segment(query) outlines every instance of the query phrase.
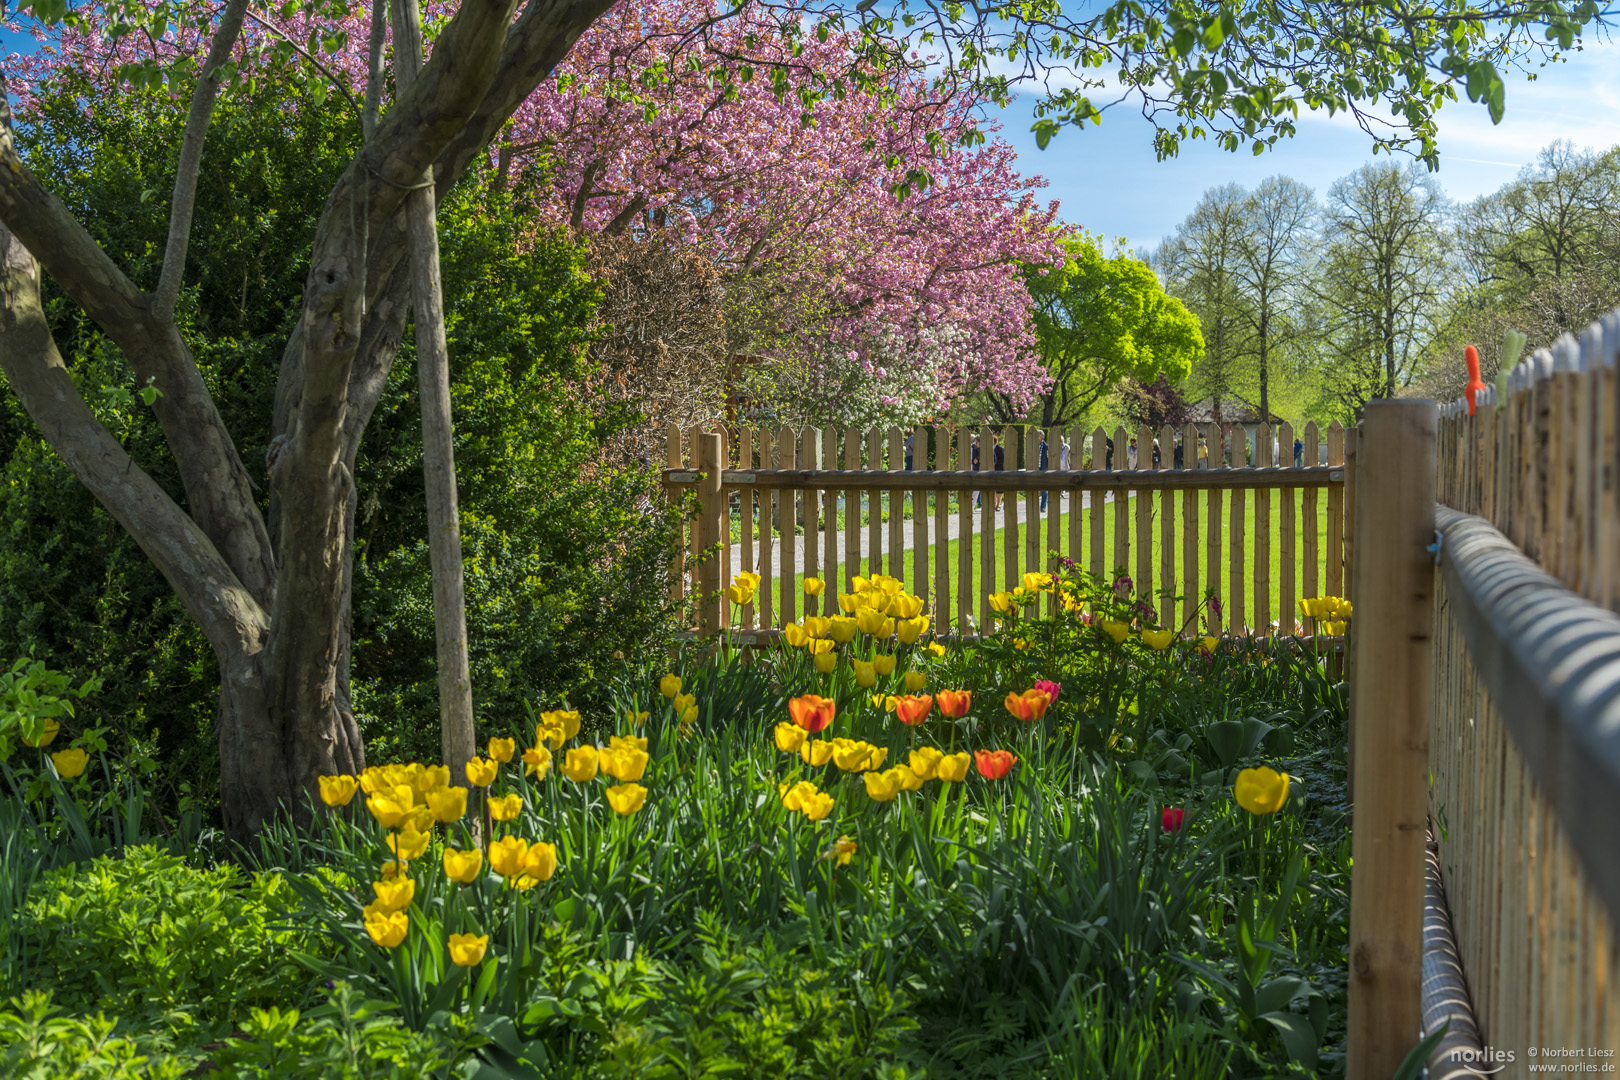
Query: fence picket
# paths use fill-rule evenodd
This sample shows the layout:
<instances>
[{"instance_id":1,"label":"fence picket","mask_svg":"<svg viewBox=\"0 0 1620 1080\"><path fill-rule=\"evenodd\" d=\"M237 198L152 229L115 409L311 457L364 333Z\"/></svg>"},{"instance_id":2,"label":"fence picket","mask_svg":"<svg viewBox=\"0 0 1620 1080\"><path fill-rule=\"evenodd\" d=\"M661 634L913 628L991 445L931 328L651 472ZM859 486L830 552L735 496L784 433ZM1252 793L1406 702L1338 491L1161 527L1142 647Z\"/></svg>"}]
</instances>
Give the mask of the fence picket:
<instances>
[{"instance_id":1,"label":"fence picket","mask_svg":"<svg viewBox=\"0 0 1620 1080\"><path fill-rule=\"evenodd\" d=\"M1042 567L1043 560L1040 554L1043 526L1040 504L1042 493L1031 488L1024 497L1025 538L1023 568L1025 572L1038 572ZM1040 470L1039 449L1043 434L1040 428L1026 427L1021 430L1024 454L1021 459L1023 470Z\"/></svg>"},{"instance_id":2,"label":"fence picket","mask_svg":"<svg viewBox=\"0 0 1620 1080\"><path fill-rule=\"evenodd\" d=\"M980 586L977 590L979 617L978 624L981 634L991 626L988 594L994 590L995 528L994 494L989 489L978 493L980 516L979 558ZM994 451L991 427L983 426L979 429L980 472L991 472L994 468Z\"/></svg>"},{"instance_id":3,"label":"fence picket","mask_svg":"<svg viewBox=\"0 0 1620 1080\"><path fill-rule=\"evenodd\" d=\"M807 489L803 491L804 511L804 550L803 573L806 578L823 576L820 553L820 505L825 494L829 508L829 520L835 516L835 503L830 493ZM821 434L819 430L807 425L801 435L801 448L799 459L813 468L821 459ZM803 597L805 616L818 613L827 596L824 592L822 597L814 597L807 594ZM831 573L832 568L829 562L826 572Z\"/></svg>"},{"instance_id":4,"label":"fence picket","mask_svg":"<svg viewBox=\"0 0 1620 1080\"><path fill-rule=\"evenodd\" d=\"M887 492L888 536L887 571L890 576L905 581L907 576L903 566L905 551L903 528L905 497L903 489L895 488ZM890 472L903 472L902 435L897 427L889 430L887 467ZM879 497L874 493L874 501Z\"/></svg>"},{"instance_id":5,"label":"fence picket","mask_svg":"<svg viewBox=\"0 0 1620 1080\"><path fill-rule=\"evenodd\" d=\"M685 525L679 525L677 531L676 552L673 559L673 570L671 582L671 598L678 601L684 596L684 584L686 577L686 544L684 536ZM670 423L666 431L666 467L673 469L682 468L684 464L682 453L682 431L678 425ZM666 485L666 498L673 503L679 498L681 489L673 485Z\"/></svg>"},{"instance_id":6,"label":"fence picket","mask_svg":"<svg viewBox=\"0 0 1620 1080\"><path fill-rule=\"evenodd\" d=\"M780 494L781 577L779 590L780 604L779 618L783 626L797 621L797 605L799 590L797 583L797 532L798 514L796 494L792 489L784 489ZM777 444L780 469L796 468L796 435L791 427L782 427L779 432Z\"/></svg>"},{"instance_id":7,"label":"fence picket","mask_svg":"<svg viewBox=\"0 0 1620 1080\"><path fill-rule=\"evenodd\" d=\"M865 492L867 527L866 576L870 577L882 573L883 559L882 546L883 536L881 502L881 494L873 489ZM865 471L873 471L881 468L882 452L881 435L876 429L868 433L865 461L857 467Z\"/></svg>"},{"instance_id":8,"label":"fence picket","mask_svg":"<svg viewBox=\"0 0 1620 1080\"><path fill-rule=\"evenodd\" d=\"M1307 488L1302 492L1303 560L1302 599L1314 599L1320 595L1318 568L1319 563L1318 496L1315 488ZM1314 421L1306 425L1303 442L1305 459L1312 465L1319 463L1321 449L1319 429ZM1302 621L1303 632L1308 636L1315 634L1315 618L1304 617Z\"/></svg>"},{"instance_id":9,"label":"fence picket","mask_svg":"<svg viewBox=\"0 0 1620 1080\"><path fill-rule=\"evenodd\" d=\"M1330 486L1327 501L1327 526L1325 572L1326 596L1344 596L1343 560L1344 542L1344 495L1342 489ZM1336 419L1328 429L1327 449L1329 466L1342 468L1344 464L1344 426Z\"/></svg>"},{"instance_id":10,"label":"fence picket","mask_svg":"<svg viewBox=\"0 0 1620 1080\"><path fill-rule=\"evenodd\" d=\"M1225 584L1221 571L1224 547L1225 525L1223 515L1223 498L1221 488L1209 488L1207 506L1206 565L1209 587L1221 604L1219 616L1212 612L1209 621L1211 633L1219 635L1224 619ZM1205 425L1206 461L1211 469L1229 469L1224 452L1224 434L1218 422Z\"/></svg>"},{"instance_id":11,"label":"fence picket","mask_svg":"<svg viewBox=\"0 0 1620 1080\"><path fill-rule=\"evenodd\" d=\"M1091 573L1100 577L1108 577L1111 568L1105 565L1104 540L1104 514L1105 494L1100 491L1089 492L1090 567ZM1100 425L1093 433L1091 449L1093 470L1111 469L1111 457L1107 450L1107 437Z\"/></svg>"},{"instance_id":12,"label":"fence picket","mask_svg":"<svg viewBox=\"0 0 1620 1080\"><path fill-rule=\"evenodd\" d=\"M1064 554L1078 566L1084 566L1083 546L1083 534L1082 493L1076 489L1068 495L1068 539ZM1081 428L1074 426L1069 433L1070 469L1077 470L1085 468L1084 434Z\"/></svg>"},{"instance_id":13,"label":"fence picket","mask_svg":"<svg viewBox=\"0 0 1620 1080\"><path fill-rule=\"evenodd\" d=\"M932 616L936 630L940 633L947 633L951 627L951 583L949 577L949 548L948 529L949 493L943 490L933 492L934 504L934 571ZM934 431L934 450L931 467L935 471L949 471L954 431L951 427L937 427Z\"/></svg>"},{"instance_id":14,"label":"fence picket","mask_svg":"<svg viewBox=\"0 0 1620 1080\"><path fill-rule=\"evenodd\" d=\"M1185 609L1182 616L1183 623L1190 620L1201 604L1198 546L1199 534L1199 493L1194 489L1187 489L1181 493L1182 517L1182 551L1183 571L1182 590L1185 596ZM1206 463L1199 453L1199 439L1196 427L1190 422L1182 427L1183 467L1190 469L1203 469ZM1200 628L1192 623L1189 631L1196 637Z\"/></svg>"},{"instance_id":15,"label":"fence picket","mask_svg":"<svg viewBox=\"0 0 1620 1080\"><path fill-rule=\"evenodd\" d=\"M1247 628L1246 601L1246 552L1245 548L1246 494L1242 488L1234 488L1231 493L1228 535L1228 589L1227 608L1229 633L1235 636L1243 634ZM1241 469L1248 468L1249 451L1247 430L1241 425L1233 424L1227 448L1228 467Z\"/></svg>"},{"instance_id":16,"label":"fence picket","mask_svg":"<svg viewBox=\"0 0 1620 1080\"><path fill-rule=\"evenodd\" d=\"M755 530L754 507L755 487L746 485L739 488L740 544L740 557L741 571L745 573L755 573L754 534ZM753 470L755 433L753 428L741 427L738 436L738 469ZM744 605L740 614L742 629L752 629L755 624L755 603L751 601ZM729 537L724 540L729 546Z\"/></svg>"},{"instance_id":17,"label":"fence picket","mask_svg":"<svg viewBox=\"0 0 1620 1080\"><path fill-rule=\"evenodd\" d=\"M1017 581L1020 556L1019 507L1020 492L1008 490L1002 498L1003 514L1002 534L1003 560L1003 589L1011 591ZM1015 427L1005 427L1002 431L1002 445L1005 471L1018 471L1022 445L1022 429ZM985 591L995 591L995 583L992 581L984 586Z\"/></svg>"},{"instance_id":18,"label":"fence picket","mask_svg":"<svg viewBox=\"0 0 1620 1080\"><path fill-rule=\"evenodd\" d=\"M1178 592L1175 568L1175 492L1168 488L1160 493L1159 582L1166 595L1159 600L1160 626L1167 628L1175 626L1176 612L1174 595ZM1162 426L1158 438L1159 455L1155 468L1170 469L1175 467L1175 435L1173 429L1167 424ZM1143 493L1151 501L1152 493Z\"/></svg>"},{"instance_id":19,"label":"fence picket","mask_svg":"<svg viewBox=\"0 0 1620 1080\"><path fill-rule=\"evenodd\" d=\"M926 489L918 488L911 492L912 552L911 591L926 603L931 595L929 584L928 497ZM914 427L910 435L911 467L919 473L927 468L929 457L929 431L921 427Z\"/></svg>"},{"instance_id":20,"label":"fence picket","mask_svg":"<svg viewBox=\"0 0 1620 1080\"><path fill-rule=\"evenodd\" d=\"M1054 568L1052 558L1061 553L1062 533L1061 525L1063 514L1062 491L1054 486L1045 493L1048 503L1046 514L1047 526L1045 548L1040 554L1039 562L1032 569L1042 572L1051 572ZM1045 430L1043 434L1048 446L1048 468L1054 470L1061 468L1062 432L1056 427ZM1057 596L1055 591L1047 596L1047 613L1055 613L1057 606Z\"/></svg>"},{"instance_id":21,"label":"fence picket","mask_svg":"<svg viewBox=\"0 0 1620 1080\"><path fill-rule=\"evenodd\" d=\"M775 608L771 587L773 583L775 512L776 493L774 489L759 488L759 556L757 567L762 580L758 595L759 626L766 628L775 627ZM768 428L758 428L757 433L759 467L763 470L774 469L774 433Z\"/></svg>"},{"instance_id":22,"label":"fence picket","mask_svg":"<svg viewBox=\"0 0 1620 1080\"><path fill-rule=\"evenodd\" d=\"M1254 571L1253 575L1254 595L1253 625L1258 633L1268 634L1272 618L1270 579L1271 543L1271 488L1261 487L1254 490ZM1257 469L1269 469L1275 464L1271 427L1263 422L1256 430L1253 465Z\"/></svg>"},{"instance_id":23,"label":"fence picket","mask_svg":"<svg viewBox=\"0 0 1620 1080\"><path fill-rule=\"evenodd\" d=\"M823 547L822 565L824 590L815 609L825 616L838 612L837 596L840 578L839 563L839 490L827 489L822 492L823 514L823 530L820 537L811 536L806 539L808 543L820 542ZM821 432L819 461L805 464L829 470L838 469L839 442L836 428L827 425Z\"/></svg>"},{"instance_id":24,"label":"fence picket","mask_svg":"<svg viewBox=\"0 0 1620 1080\"><path fill-rule=\"evenodd\" d=\"M963 635L969 634L973 600L972 592L974 546L972 500L969 490L962 490L958 496L958 517L957 624L958 632ZM970 429L964 426L956 429L956 471L969 472L973 467Z\"/></svg>"},{"instance_id":25,"label":"fence picket","mask_svg":"<svg viewBox=\"0 0 1620 1080\"><path fill-rule=\"evenodd\" d=\"M843 495L844 534L843 571L844 592L854 592L854 577L861 573L860 530L860 491L853 489L845 489ZM858 432L853 429L846 429L844 437L844 471L856 471L860 469L861 451Z\"/></svg>"},{"instance_id":26,"label":"fence picket","mask_svg":"<svg viewBox=\"0 0 1620 1080\"><path fill-rule=\"evenodd\" d=\"M1124 574L1130 574L1130 543L1129 492L1116 488L1113 492L1115 501L1114 520L1114 549L1111 561L1110 571L1117 569ZM1128 438L1124 426L1117 426L1114 437L1113 467L1122 470L1129 470Z\"/></svg>"},{"instance_id":27,"label":"fence picket","mask_svg":"<svg viewBox=\"0 0 1620 1080\"><path fill-rule=\"evenodd\" d=\"M1279 546L1280 593L1278 598L1279 630L1285 635L1295 633L1297 572L1296 561L1296 491L1283 488L1280 493L1278 538ZM1303 462L1295 460L1293 448L1296 440L1292 424L1285 422L1279 426L1278 448L1286 461L1297 465Z\"/></svg>"}]
</instances>

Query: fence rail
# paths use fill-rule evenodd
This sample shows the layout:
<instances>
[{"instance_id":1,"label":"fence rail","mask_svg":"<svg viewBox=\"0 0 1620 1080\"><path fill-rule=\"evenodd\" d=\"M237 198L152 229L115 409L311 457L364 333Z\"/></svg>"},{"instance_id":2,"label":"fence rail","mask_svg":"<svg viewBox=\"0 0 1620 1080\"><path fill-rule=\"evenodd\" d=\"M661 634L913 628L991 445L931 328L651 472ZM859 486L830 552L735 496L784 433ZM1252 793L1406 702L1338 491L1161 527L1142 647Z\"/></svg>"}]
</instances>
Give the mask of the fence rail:
<instances>
[{"instance_id":1,"label":"fence rail","mask_svg":"<svg viewBox=\"0 0 1620 1080\"><path fill-rule=\"evenodd\" d=\"M704 625L769 629L837 608L836 593L859 575L887 572L924 598L937 631L970 634L990 620L988 593L1017 584L1026 572L1048 571L1053 557L1067 558L1102 576L1123 569L1141 596L1153 598L1161 625L1180 626L1192 619L1207 587L1221 602L1220 628L1230 633L1316 632L1309 619L1296 624L1297 599L1345 593L1354 498L1353 442L1337 422L1324 432L1308 423L1297 436L1292 425L1218 426L1125 430L928 427L884 432L806 428L701 430L668 429L664 486L672 498L695 485L702 508L683 546L689 557L718 552L690 564L683 588L697 590ZM719 586L743 570L762 576L756 601L733 613ZM821 598L803 594L802 578L819 577L829 584Z\"/></svg>"}]
</instances>

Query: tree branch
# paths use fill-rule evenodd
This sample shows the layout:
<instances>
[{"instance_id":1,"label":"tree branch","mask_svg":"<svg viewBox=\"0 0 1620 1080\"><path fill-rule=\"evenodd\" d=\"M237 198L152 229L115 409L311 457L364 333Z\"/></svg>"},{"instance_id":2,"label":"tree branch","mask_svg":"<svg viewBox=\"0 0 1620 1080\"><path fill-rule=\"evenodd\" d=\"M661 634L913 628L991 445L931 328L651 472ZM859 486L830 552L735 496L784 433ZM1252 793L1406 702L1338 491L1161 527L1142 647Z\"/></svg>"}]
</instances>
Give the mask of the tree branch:
<instances>
[{"instance_id":1,"label":"tree branch","mask_svg":"<svg viewBox=\"0 0 1620 1080\"><path fill-rule=\"evenodd\" d=\"M221 70L240 35L248 0L228 0L194 88L181 146L171 201L169 229L159 281L152 297L153 314L162 321L172 318L183 277L194 210L197 181L204 142L210 123L221 80Z\"/></svg>"},{"instance_id":2,"label":"tree branch","mask_svg":"<svg viewBox=\"0 0 1620 1080\"><path fill-rule=\"evenodd\" d=\"M383 56L387 26L387 0L373 0L370 31L369 35L366 96L361 115L363 137L367 142L371 139L377 126L384 76Z\"/></svg>"}]
</instances>

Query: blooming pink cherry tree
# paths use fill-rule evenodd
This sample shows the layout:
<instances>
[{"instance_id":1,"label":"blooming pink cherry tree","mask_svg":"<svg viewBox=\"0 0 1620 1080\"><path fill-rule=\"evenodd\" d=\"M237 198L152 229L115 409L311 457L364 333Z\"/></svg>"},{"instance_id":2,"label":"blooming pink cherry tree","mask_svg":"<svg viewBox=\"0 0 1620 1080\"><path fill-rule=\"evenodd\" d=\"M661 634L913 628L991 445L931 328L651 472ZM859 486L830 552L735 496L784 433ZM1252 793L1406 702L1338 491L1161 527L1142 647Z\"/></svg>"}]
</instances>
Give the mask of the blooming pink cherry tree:
<instances>
[{"instance_id":1,"label":"blooming pink cherry tree","mask_svg":"<svg viewBox=\"0 0 1620 1080\"><path fill-rule=\"evenodd\" d=\"M846 401L851 376L858 371L867 406L908 424L970 392L989 389L1024 400L1045 387L1046 376L1032 349L1029 297L1015 264L1061 261L1054 204L1038 207L1034 194L1045 181L1019 176L1013 150L978 113L983 102L949 80L931 81L921 60L887 74L881 85L804 105L804 94L851 64L853 43L836 33L821 41L789 42L765 13L752 8L721 22L716 0L671 0L657 5L618 5L584 35L552 79L522 104L500 155L503 170L537 160L532 175L552 214L574 227L696 247L728 273L730 288L752 306L735 344L742 352L784 354L810 366L805 403ZM714 76L722 67L735 77L723 83ZM758 74L770 62L777 78Z\"/></svg>"}]
</instances>

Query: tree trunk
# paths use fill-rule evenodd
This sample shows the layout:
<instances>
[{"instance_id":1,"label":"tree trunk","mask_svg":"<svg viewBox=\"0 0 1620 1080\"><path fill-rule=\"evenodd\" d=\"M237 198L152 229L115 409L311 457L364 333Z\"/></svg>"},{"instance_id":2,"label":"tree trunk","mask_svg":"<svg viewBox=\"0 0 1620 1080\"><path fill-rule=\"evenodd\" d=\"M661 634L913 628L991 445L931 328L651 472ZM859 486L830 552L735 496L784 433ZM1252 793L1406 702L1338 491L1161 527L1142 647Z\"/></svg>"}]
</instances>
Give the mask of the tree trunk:
<instances>
[{"instance_id":1,"label":"tree trunk","mask_svg":"<svg viewBox=\"0 0 1620 1080\"><path fill-rule=\"evenodd\" d=\"M447 352L437 240L434 171L430 166L420 186L409 194L406 201L422 428L426 506L433 591L441 728L441 754L454 782L465 779L465 767L476 752L465 614L465 587L460 535ZM394 35L396 83L401 94L409 92L421 63L420 13L416 0L395 0Z\"/></svg>"}]
</instances>

